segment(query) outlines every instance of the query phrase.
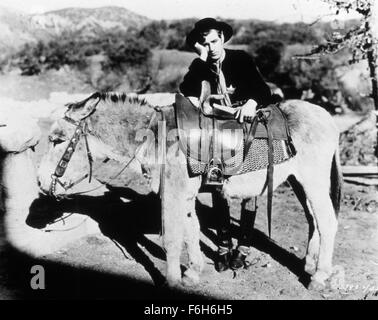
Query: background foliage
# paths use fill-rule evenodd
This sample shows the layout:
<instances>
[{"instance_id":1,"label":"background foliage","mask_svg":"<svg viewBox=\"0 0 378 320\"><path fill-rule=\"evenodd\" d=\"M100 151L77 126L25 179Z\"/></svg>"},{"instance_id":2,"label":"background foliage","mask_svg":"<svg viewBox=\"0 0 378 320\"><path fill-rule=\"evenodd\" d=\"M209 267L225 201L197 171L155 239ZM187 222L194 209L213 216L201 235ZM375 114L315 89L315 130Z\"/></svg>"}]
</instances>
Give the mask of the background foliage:
<instances>
[{"instance_id":1,"label":"background foliage","mask_svg":"<svg viewBox=\"0 0 378 320\"><path fill-rule=\"evenodd\" d=\"M191 61L195 56L185 45L185 36L195 23L194 18L174 21L153 21L139 30L135 29L128 32L104 32L92 37L84 37L79 33L65 33L57 38L47 42L39 42L25 45L21 50L9 56L0 63L2 70L19 69L22 75L27 76L44 73L48 70L67 68L78 70L95 90L112 90L135 91L142 89L152 92L162 91L175 92ZM232 48L242 48L252 55L266 80L274 83L280 87L287 98L306 98L331 110L338 106L348 104L348 98L346 92L341 92L336 72L338 68L348 64L348 48L339 54L306 61L293 58L299 54L304 54L320 43L325 43L336 28L330 23L320 23L310 26L303 23L286 24L278 24L270 22L227 20L234 27L234 36L228 45ZM356 21L348 21L344 27L349 28L356 24ZM355 109L363 108L354 104Z\"/></svg>"}]
</instances>

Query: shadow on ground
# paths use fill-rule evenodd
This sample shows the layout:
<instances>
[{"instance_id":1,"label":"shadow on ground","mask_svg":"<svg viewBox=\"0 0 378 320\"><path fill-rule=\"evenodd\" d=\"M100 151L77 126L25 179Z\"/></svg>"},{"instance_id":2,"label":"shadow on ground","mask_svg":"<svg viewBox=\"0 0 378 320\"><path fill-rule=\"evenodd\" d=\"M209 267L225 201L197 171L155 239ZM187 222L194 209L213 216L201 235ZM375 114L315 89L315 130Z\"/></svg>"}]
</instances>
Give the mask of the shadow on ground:
<instances>
[{"instance_id":1,"label":"shadow on ground","mask_svg":"<svg viewBox=\"0 0 378 320\"><path fill-rule=\"evenodd\" d=\"M8 269L10 273L9 278L18 287L22 287L22 298L41 299L86 299L91 298L110 299L114 298L127 299L207 299L212 298L181 291L172 290L164 286L164 277L147 254L141 249L139 245L143 246L153 257L165 261L165 254L161 247L147 238L145 234L159 234L161 225L160 214L160 202L158 196L151 194L144 195L127 188L111 188L111 191L100 197L78 196L73 199L56 202L46 198L36 199L30 209L30 213L26 222L30 226L36 228L42 228L55 219L59 219L64 212L74 212L89 216L99 224L100 229L103 234L119 243L150 275L154 284L130 278L126 276L106 273L44 260L35 260L9 249L7 260L10 264ZM263 233L252 227L253 233L251 245L260 251L265 252L296 275L305 287L309 283L309 276L305 273L303 260L288 252L272 241ZM213 230L216 226L216 220L211 208L200 203L196 203L202 231L211 241L216 242L216 235ZM30 289L30 270L31 266L39 263L43 264L49 277L49 284L45 290L35 291ZM204 254L211 260L215 260L215 251L201 241L201 248ZM233 237L237 237L238 228L237 219L233 219ZM130 202L122 202L119 197L128 198Z\"/></svg>"},{"instance_id":2,"label":"shadow on ground","mask_svg":"<svg viewBox=\"0 0 378 320\"><path fill-rule=\"evenodd\" d=\"M255 228L254 227L254 218L251 227L251 233L252 231L250 246L269 255L280 264L288 269L297 276L299 281L307 288L310 282L310 275L304 271L305 260L299 258L293 253L289 252L283 248L261 231ZM208 238L215 243L217 238L216 233L211 229L216 229L216 220L211 210L213 209L198 202L196 208L198 213L202 232ZM208 246L205 243L201 242L201 251L208 257L214 261L216 257L216 253ZM232 216L231 217L232 226L231 233L233 238L238 239L239 235L239 220ZM250 212L246 214L252 214ZM262 211L260 214L264 214Z\"/></svg>"},{"instance_id":3,"label":"shadow on ground","mask_svg":"<svg viewBox=\"0 0 378 320\"><path fill-rule=\"evenodd\" d=\"M7 287L16 291L15 298L20 299L111 299L144 300L163 300L167 299L172 300L193 300L205 299L197 295L169 289L165 287L155 286L149 283L131 278L126 276L95 271L90 269L70 266L61 263L50 261L34 259L8 248L6 253L7 257L7 263L4 269L7 270ZM34 274L31 274L31 268L35 265L43 265L46 277L46 288L43 290L32 290L30 283Z\"/></svg>"}]
</instances>

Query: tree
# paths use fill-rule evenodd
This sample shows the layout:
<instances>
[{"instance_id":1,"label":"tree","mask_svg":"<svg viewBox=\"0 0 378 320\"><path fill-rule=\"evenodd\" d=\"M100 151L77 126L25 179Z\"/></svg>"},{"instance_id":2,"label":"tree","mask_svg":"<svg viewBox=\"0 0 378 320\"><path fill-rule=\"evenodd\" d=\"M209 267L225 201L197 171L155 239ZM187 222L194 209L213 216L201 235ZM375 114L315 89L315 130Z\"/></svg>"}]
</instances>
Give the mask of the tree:
<instances>
[{"instance_id":1,"label":"tree","mask_svg":"<svg viewBox=\"0 0 378 320\"><path fill-rule=\"evenodd\" d=\"M269 41L263 45L256 50L256 62L259 67L261 72L264 74L267 79L272 80L272 75L276 70L280 63L283 50L284 50L284 44L279 41Z\"/></svg>"},{"instance_id":2,"label":"tree","mask_svg":"<svg viewBox=\"0 0 378 320\"><path fill-rule=\"evenodd\" d=\"M149 46L153 48L157 47L161 47L163 44L163 34L165 34L167 30L167 23L164 20L160 21L154 21L145 26L139 33L137 37L142 38L149 44Z\"/></svg>"},{"instance_id":3,"label":"tree","mask_svg":"<svg viewBox=\"0 0 378 320\"><path fill-rule=\"evenodd\" d=\"M361 15L360 24L342 35L338 32L334 32L329 40L325 43L314 48L307 56L322 55L322 54L335 53L346 47L352 48L352 57L349 63L355 63L363 59L367 59L369 68L372 88L371 97L374 102L376 121L376 127L378 130L378 4L376 0L322 0L336 9L336 15L343 11L349 12L354 11ZM375 153L378 158L378 136Z\"/></svg>"}]
</instances>

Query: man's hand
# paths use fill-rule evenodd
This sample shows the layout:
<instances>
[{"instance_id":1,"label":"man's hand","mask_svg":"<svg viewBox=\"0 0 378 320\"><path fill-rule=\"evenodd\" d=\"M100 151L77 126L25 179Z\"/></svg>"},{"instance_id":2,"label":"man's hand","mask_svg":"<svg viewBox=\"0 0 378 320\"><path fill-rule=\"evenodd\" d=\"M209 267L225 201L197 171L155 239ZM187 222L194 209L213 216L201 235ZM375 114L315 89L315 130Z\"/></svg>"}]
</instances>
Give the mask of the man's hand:
<instances>
[{"instance_id":1,"label":"man's hand","mask_svg":"<svg viewBox=\"0 0 378 320\"><path fill-rule=\"evenodd\" d=\"M235 114L235 119L237 119L239 123L243 123L245 119L245 117L254 117L256 113L256 109L257 105L256 101L252 99L249 99L243 106L239 107Z\"/></svg>"},{"instance_id":2,"label":"man's hand","mask_svg":"<svg viewBox=\"0 0 378 320\"><path fill-rule=\"evenodd\" d=\"M201 60L206 61L207 61L208 55L208 48L202 45L197 42L194 45L194 47L197 53L200 57Z\"/></svg>"},{"instance_id":3,"label":"man's hand","mask_svg":"<svg viewBox=\"0 0 378 320\"><path fill-rule=\"evenodd\" d=\"M202 108L202 110L205 115L209 116L214 114L214 112L212 107L208 102L204 102ZM197 97L189 96L187 97L194 106L198 109L200 109L201 107L199 99Z\"/></svg>"},{"instance_id":4,"label":"man's hand","mask_svg":"<svg viewBox=\"0 0 378 320\"><path fill-rule=\"evenodd\" d=\"M200 105L198 97L190 96L187 97L194 106L199 109L200 107Z\"/></svg>"}]
</instances>

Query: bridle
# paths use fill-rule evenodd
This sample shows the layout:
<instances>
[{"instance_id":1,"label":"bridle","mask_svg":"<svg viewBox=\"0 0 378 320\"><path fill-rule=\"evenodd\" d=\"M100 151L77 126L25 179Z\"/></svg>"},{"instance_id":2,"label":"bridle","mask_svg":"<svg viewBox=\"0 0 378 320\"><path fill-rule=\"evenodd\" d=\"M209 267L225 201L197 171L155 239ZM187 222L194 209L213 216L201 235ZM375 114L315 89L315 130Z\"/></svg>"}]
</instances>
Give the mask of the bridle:
<instances>
[{"instance_id":1,"label":"bridle","mask_svg":"<svg viewBox=\"0 0 378 320\"><path fill-rule=\"evenodd\" d=\"M68 191L88 177L90 184L92 176L93 159L88 142L88 136L91 132L89 128L88 121L90 115L94 113L95 109L84 118L78 121L76 121L66 115L62 119L76 126L74 133L70 140L51 177L51 182L48 194L58 200L58 201L68 197L65 195L56 195L56 185L58 184L66 191ZM83 135L86 147L87 157L89 165L89 172L78 179L70 183L63 182L60 180L66 172L67 167L78 144L80 139ZM111 177L107 183L119 177L122 173L131 163L136 158L142 146L141 144L136 150L134 154L115 176ZM74 194L81 194L93 191L100 187L97 187L90 190L76 193ZM151 128L155 117L153 116L150 121L147 130ZM161 107L154 107L155 111L163 114ZM105 163L109 160L108 158L102 161Z\"/></svg>"},{"instance_id":2,"label":"bridle","mask_svg":"<svg viewBox=\"0 0 378 320\"><path fill-rule=\"evenodd\" d=\"M76 121L66 116L62 119L76 126L74 133L69 142L61 158L58 163L54 172L51 176L51 182L49 190L49 195L59 200L63 197L56 194L56 187L57 183L65 189L65 191L69 190L89 176L89 183L91 182L92 176L93 158L91 152L89 148L88 140L88 136L90 133L88 122L89 115L79 121ZM63 182L59 179L62 178L66 171L67 167L78 144L83 135L86 147L87 157L89 165L89 172L80 178L75 181L70 183Z\"/></svg>"}]
</instances>

